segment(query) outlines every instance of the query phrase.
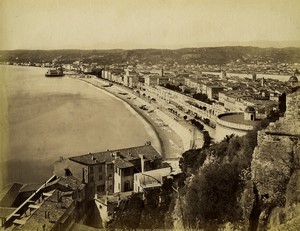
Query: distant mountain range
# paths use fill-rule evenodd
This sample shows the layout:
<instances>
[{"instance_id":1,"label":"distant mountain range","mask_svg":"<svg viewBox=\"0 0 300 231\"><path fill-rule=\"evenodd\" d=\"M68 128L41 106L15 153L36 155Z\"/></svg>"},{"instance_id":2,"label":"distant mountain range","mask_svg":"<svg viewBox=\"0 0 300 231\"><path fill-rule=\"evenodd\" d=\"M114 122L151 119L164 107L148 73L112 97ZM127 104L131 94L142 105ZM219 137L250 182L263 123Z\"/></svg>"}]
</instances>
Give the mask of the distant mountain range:
<instances>
[{"instance_id":1,"label":"distant mountain range","mask_svg":"<svg viewBox=\"0 0 300 231\"><path fill-rule=\"evenodd\" d=\"M166 63L171 64L175 63L182 64L216 64L221 65L233 62L245 63L258 62L267 62L296 63L300 63L300 47L274 48L264 48L248 46L225 46L223 47L185 48L172 50L168 49L146 49L124 50L120 49L104 50L77 50L73 49L63 50L6 50L0 51L0 62L52 62L52 60L57 59L63 63L71 63L78 60L82 60L86 63L96 63L104 65L116 63L135 62L150 64Z\"/></svg>"},{"instance_id":2,"label":"distant mountain range","mask_svg":"<svg viewBox=\"0 0 300 231\"><path fill-rule=\"evenodd\" d=\"M264 48L279 48L296 47L300 48L300 40L279 41L262 40L260 40L258 41L237 42L223 42L219 44L216 45L219 46L231 46L234 44L240 46L250 46Z\"/></svg>"}]
</instances>

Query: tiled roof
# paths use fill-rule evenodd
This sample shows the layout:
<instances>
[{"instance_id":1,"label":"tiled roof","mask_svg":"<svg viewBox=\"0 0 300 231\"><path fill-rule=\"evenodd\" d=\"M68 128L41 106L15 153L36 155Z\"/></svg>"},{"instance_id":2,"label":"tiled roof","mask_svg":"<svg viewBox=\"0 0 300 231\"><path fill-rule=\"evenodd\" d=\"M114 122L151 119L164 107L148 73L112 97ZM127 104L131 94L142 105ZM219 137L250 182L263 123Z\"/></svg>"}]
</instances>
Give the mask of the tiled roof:
<instances>
[{"instance_id":1,"label":"tiled roof","mask_svg":"<svg viewBox=\"0 0 300 231\"><path fill-rule=\"evenodd\" d=\"M62 196L62 200L60 203L57 198L63 194L59 190L55 190L51 196L43 202L37 210L33 212L33 213L29 219L27 220L22 228L22 230L38 230L36 229L42 230L43 225L45 225L45 230L51 230L54 226L57 221L65 214L66 210L70 207L73 202L72 198L68 196ZM45 219L45 213L49 213L49 219L47 216Z\"/></svg>"},{"instance_id":2,"label":"tiled roof","mask_svg":"<svg viewBox=\"0 0 300 231\"><path fill-rule=\"evenodd\" d=\"M67 188L74 190L75 190L81 185L81 181L75 177L73 176L69 176L67 177L61 177L58 182L58 184L59 184L66 187Z\"/></svg>"},{"instance_id":3,"label":"tiled roof","mask_svg":"<svg viewBox=\"0 0 300 231\"><path fill-rule=\"evenodd\" d=\"M0 207L0 218L5 218L7 217L17 209L13 207Z\"/></svg>"},{"instance_id":4,"label":"tiled roof","mask_svg":"<svg viewBox=\"0 0 300 231\"><path fill-rule=\"evenodd\" d=\"M40 184L27 184L23 185L23 186L20 190L20 192L29 192L38 190L38 188L39 188L43 185L39 183Z\"/></svg>"},{"instance_id":5,"label":"tiled roof","mask_svg":"<svg viewBox=\"0 0 300 231\"><path fill-rule=\"evenodd\" d=\"M104 151L103 152L91 153L83 155L71 157L69 159L75 162L85 165L94 165L102 163L110 163L114 160L116 159L115 156L116 155L121 158L127 161L128 161L141 158L138 155L143 154L145 160L150 160L161 159L161 157L158 152L154 149L152 145L145 145L143 146L133 147L121 149Z\"/></svg>"},{"instance_id":6,"label":"tiled roof","mask_svg":"<svg viewBox=\"0 0 300 231\"><path fill-rule=\"evenodd\" d=\"M119 168L129 168L134 166L133 164L127 161L120 158L117 158L114 162L115 166L117 166Z\"/></svg>"},{"instance_id":7,"label":"tiled roof","mask_svg":"<svg viewBox=\"0 0 300 231\"><path fill-rule=\"evenodd\" d=\"M23 185L22 184L14 183L13 183L3 189L0 193L0 206L6 207L10 207L13 203L19 194L21 192L19 191Z\"/></svg>"}]
</instances>

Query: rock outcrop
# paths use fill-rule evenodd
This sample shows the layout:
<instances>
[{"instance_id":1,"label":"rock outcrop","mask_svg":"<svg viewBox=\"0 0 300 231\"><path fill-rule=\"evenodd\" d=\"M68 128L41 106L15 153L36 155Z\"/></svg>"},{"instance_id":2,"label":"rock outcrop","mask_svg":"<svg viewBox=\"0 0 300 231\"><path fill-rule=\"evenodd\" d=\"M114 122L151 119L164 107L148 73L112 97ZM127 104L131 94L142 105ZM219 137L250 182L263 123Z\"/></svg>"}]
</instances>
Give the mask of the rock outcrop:
<instances>
[{"instance_id":1,"label":"rock outcrop","mask_svg":"<svg viewBox=\"0 0 300 231\"><path fill-rule=\"evenodd\" d=\"M251 166L252 179L256 201L253 206L259 213L256 218L257 223L255 227L259 230L300 230L300 90L287 97L287 109L283 118L276 122L271 124L265 129L258 133L258 144L253 153L253 158Z\"/></svg>"}]
</instances>

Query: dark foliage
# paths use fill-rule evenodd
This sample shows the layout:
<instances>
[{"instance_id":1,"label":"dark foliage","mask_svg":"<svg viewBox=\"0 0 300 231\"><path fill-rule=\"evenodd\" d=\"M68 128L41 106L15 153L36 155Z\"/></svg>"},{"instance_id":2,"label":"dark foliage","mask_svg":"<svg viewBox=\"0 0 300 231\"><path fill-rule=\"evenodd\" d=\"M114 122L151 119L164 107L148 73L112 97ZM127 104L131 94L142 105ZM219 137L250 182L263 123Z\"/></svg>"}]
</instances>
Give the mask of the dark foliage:
<instances>
[{"instance_id":1,"label":"dark foliage","mask_svg":"<svg viewBox=\"0 0 300 231\"><path fill-rule=\"evenodd\" d=\"M201 131L205 128L204 127L201 123L194 119L191 119L191 123L195 126Z\"/></svg>"},{"instance_id":2,"label":"dark foliage","mask_svg":"<svg viewBox=\"0 0 300 231\"><path fill-rule=\"evenodd\" d=\"M193 98L197 99L197 100L207 103L209 103L210 105L211 101L207 98L209 97L205 94L201 93L195 93L194 95L193 93Z\"/></svg>"},{"instance_id":3,"label":"dark foliage","mask_svg":"<svg viewBox=\"0 0 300 231\"><path fill-rule=\"evenodd\" d=\"M182 154L182 158L180 158L179 163L180 169L181 167L182 172L187 173L193 172L201 166L204 162L206 158L206 154L205 150L201 149L195 149L193 150L189 150Z\"/></svg>"},{"instance_id":4,"label":"dark foliage","mask_svg":"<svg viewBox=\"0 0 300 231\"><path fill-rule=\"evenodd\" d=\"M240 181L238 177L237 178L238 173L237 169L229 164L223 164L221 165L211 165L205 168L193 181L187 192L186 199L187 206L185 206L185 218L189 224L196 220L204 221L215 220L221 221L226 220L231 221L239 218L238 215L240 211L236 199L237 194Z\"/></svg>"},{"instance_id":5,"label":"dark foliage","mask_svg":"<svg viewBox=\"0 0 300 231\"><path fill-rule=\"evenodd\" d=\"M208 132L209 131L203 131L203 136L204 142L203 147L205 148L210 146L211 142L211 138Z\"/></svg>"},{"instance_id":6,"label":"dark foliage","mask_svg":"<svg viewBox=\"0 0 300 231\"><path fill-rule=\"evenodd\" d=\"M249 63L253 60L263 62L267 62L271 60L275 62L291 63L300 62L300 48L285 48L281 49L275 48L267 48L232 46L228 46L226 47L194 48L187 48L175 50L151 49L123 50L118 49L112 50L28 50L18 50L0 51L0 61L15 62L17 56L19 62L42 62L40 61L50 62L57 57L58 59L65 63L71 63L77 60L83 59L84 62L89 63L96 62L99 64L109 64L124 63L127 61L135 62L136 59L140 62L148 64L157 64L162 62L170 64L174 64L174 62L181 64L190 64L205 63L209 65L214 64L218 65L225 64L238 59L243 63Z\"/></svg>"},{"instance_id":7,"label":"dark foliage","mask_svg":"<svg viewBox=\"0 0 300 231\"><path fill-rule=\"evenodd\" d=\"M173 85L168 83L165 85L166 88L174 91L180 92L182 90L178 87L180 86Z\"/></svg>"},{"instance_id":8,"label":"dark foliage","mask_svg":"<svg viewBox=\"0 0 300 231\"><path fill-rule=\"evenodd\" d=\"M271 122L276 121L279 117L280 112L272 112L266 119L262 120L260 124L252 131L248 132L244 137L238 137L233 135L225 137L221 142L209 145L202 149L186 151L180 161L181 170L188 176L192 173L196 174L189 185L184 187L182 195L185 194L184 215L185 223L190 228L204 228L213 221L216 224L226 221L238 221L241 217L241 209L237 201L237 199L243 190L244 182L241 176L243 171L247 171L251 164L253 151L257 144L257 132L265 127ZM208 165L202 166L208 155L214 156L215 161Z\"/></svg>"}]
</instances>

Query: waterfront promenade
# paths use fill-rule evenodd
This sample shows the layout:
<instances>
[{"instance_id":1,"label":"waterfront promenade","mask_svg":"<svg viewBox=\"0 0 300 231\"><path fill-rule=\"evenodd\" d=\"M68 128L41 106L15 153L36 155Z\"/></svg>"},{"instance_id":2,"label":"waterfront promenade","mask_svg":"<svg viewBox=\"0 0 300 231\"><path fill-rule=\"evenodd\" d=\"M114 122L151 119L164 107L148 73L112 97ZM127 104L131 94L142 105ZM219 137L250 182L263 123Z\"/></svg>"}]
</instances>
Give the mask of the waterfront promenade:
<instances>
[{"instance_id":1,"label":"waterfront promenade","mask_svg":"<svg viewBox=\"0 0 300 231\"><path fill-rule=\"evenodd\" d=\"M87 78L79 78L73 77L79 80L105 91L123 100L129 105L138 113L145 118L145 119L156 131L162 146L161 156L176 169L178 168L178 161L183 152L190 149L193 138L197 137L196 142L197 147L202 147L203 143L203 139L202 134L198 131L194 130L192 125L182 119L179 121L164 110L168 106L166 102L156 101L158 102L150 102L145 98L140 97L133 91L123 86L115 85L109 86L107 81L95 77ZM139 108L144 105L146 105L147 110Z\"/></svg>"}]
</instances>

